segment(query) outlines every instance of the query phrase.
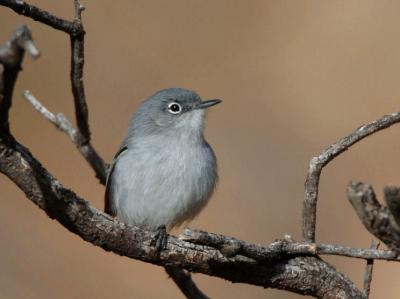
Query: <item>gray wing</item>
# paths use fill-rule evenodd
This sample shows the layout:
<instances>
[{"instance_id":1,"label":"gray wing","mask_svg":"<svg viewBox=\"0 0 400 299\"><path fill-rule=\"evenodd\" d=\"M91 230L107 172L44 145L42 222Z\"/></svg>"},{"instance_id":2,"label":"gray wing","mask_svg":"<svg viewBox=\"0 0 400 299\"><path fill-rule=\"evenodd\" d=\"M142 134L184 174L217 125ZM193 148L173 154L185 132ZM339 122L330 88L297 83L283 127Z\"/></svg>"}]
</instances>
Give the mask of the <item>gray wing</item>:
<instances>
[{"instance_id":1,"label":"gray wing","mask_svg":"<svg viewBox=\"0 0 400 299\"><path fill-rule=\"evenodd\" d=\"M106 183L105 197L105 201L104 212L112 216L116 216L114 212L112 207L112 203L110 199L110 195L112 182L113 177L112 175L117 161L119 156L125 151L127 150L128 146L124 143L120 148L114 157L114 158L109 170Z\"/></svg>"}]
</instances>

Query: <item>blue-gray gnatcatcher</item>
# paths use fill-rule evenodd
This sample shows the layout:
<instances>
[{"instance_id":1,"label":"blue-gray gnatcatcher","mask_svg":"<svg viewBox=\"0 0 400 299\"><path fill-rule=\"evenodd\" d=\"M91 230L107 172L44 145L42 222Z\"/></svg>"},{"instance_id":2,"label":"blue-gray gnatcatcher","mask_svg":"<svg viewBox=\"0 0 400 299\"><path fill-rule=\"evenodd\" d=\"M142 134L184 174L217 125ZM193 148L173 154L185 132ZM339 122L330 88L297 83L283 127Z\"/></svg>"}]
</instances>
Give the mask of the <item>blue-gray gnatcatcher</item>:
<instances>
[{"instance_id":1,"label":"blue-gray gnatcatcher","mask_svg":"<svg viewBox=\"0 0 400 299\"><path fill-rule=\"evenodd\" d=\"M153 230L164 226L168 230L196 216L207 203L214 190L217 179L217 167L215 154L203 135L203 126L205 113L204 109L220 103L222 100L213 100L203 101L194 91L177 88L170 88L158 92L143 102L135 114L130 123L127 135L113 161L107 179L105 199L105 212L117 217L124 222L137 226Z\"/></svg>"}]
</instances>

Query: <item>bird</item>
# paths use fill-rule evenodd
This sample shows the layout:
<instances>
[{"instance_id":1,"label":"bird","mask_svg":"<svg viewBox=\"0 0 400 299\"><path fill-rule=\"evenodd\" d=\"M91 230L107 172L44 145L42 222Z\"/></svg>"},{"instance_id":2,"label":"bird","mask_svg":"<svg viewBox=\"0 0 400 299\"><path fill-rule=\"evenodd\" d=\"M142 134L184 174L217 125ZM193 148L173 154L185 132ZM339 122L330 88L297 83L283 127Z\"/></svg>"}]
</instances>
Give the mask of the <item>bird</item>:
<instances>
[{"instance_id":1,"label":"bird","mask_svg":"<svg viewBox=\"0 0 400 299\"><path fill-rule=\"evenodd\" d=\"M105 196L105 212L128 224L147 230L157 230L161 228L167 231L191 220L206 206L215 189L218 178L217 169L217 161L215 153L204 137L205 109L223 102L218 99L207 100L203 101L195 91L181 88L169 88L158 91L142 103L134 114L130 121L127 134L113 160L110 166L107 178Z\"/></svg>"}]
</instances>

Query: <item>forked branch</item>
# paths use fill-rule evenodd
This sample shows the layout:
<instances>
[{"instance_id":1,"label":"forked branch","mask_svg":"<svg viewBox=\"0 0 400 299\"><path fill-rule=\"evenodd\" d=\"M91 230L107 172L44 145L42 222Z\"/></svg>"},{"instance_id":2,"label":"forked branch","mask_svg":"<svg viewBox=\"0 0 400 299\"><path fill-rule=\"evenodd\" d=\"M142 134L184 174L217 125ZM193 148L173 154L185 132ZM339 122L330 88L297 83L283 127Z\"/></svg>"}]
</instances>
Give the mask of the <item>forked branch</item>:
<instances>
[{"instance_id":1,"label":"forked branch","mask_svg":"<svg viewBox=\"0 0 400 299\"><path fill-rule=\"evenodd\" d=\"M398 112L383 116L379 119L364 125L360 127L350 134L331 145L319 155L312 158L309 164L309 167L305 184L305 192L303 204L303 237L306 241L311 243L315 242L316 215L317 203L319 188L319 182L321 174L323 168L336 157L351 147L351 146L374 133L389 127L400 122L400 113Z\"/></svg>"},{"instance_id":2,"label":"forked branch","mask_svg":"<svg viewBox=\"0 0 400 299\"><path fill-rule=\"evenodd\" d=\"M9 130L8 117L13 90L25 50L36 58L39 53L34 46L29 30L22 26L4 46L0 47L0 170L23 190L28 198L65 227L85 240L108 251L121 255L166 267L167 271L188 298L208 298L196 286L192 280L189 272L197 272L233 281L286 290L319 298L368 298L374 259L400 261L398 254L400 239L400 189L392 187L385 190L386 207L380 206L371 187L362 183L354 183L349 186L349 198L367 229L388 245L393 250L379 250L375 247L367 249L327 244L315 244L316 207L321 172L324 166L360 140L400 121L400 113L390 114L363 126L329 147L318 156L311 159L306 181L303 211L303 234L306 242L297 243L289 237L282 240L277 240L266 246L251 244L231 237L188 229L178 238L169 235L166 248L160 252L152 246L155 233L124 224L97 210L70 190L63 187L33 156L28 149L16 141ZM21 0L0 0L0 5L6 6L19 13L69 34L71 41L71 84L75 107L77 129L61 114L56 115L49 111L27 90L24 95L34 108L59 129L68 135L94 170L101 183L106 183L107 166L92 145L83 80L84 52L84 30L81 15L84 8L78 0L74 0L75 8L75 17L73 21L64 20ZM352 282L317 256L322 254L346 256L368 260L363 293Z\"/></svg>"}]
</instances>

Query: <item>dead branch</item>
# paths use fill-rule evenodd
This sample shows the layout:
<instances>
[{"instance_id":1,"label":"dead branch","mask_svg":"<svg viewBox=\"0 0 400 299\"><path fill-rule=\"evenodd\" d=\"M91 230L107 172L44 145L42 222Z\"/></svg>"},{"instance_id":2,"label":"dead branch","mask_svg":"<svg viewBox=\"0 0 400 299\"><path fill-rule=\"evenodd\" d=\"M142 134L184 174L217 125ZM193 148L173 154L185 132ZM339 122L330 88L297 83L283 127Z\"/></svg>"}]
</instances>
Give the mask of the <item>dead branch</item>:
<instances>
[{"instance_id":1,"label":"dead branch","mask_svg":"<svg viewBox=\"0 0 400 299\"><path fill-rule=\"evenodd\" d=\"M97 152L91 143L90 138L90 130L88 120L88 110L84 90L83 76L84 56L84 39L85 31L82 22L81 13L85 9L78 0L74 0L75 12L75 17L73 21L64 20L46 11L20 0L0 0L0 5L8 7L12 9L16 12L31 18L37 21L69 34L71 42L71 84L75 107L76 122L79 131L74 142L78 149L91 166L101 183L105 184L107 173L107 165Z\"/></svg>"},{"instance_id":2,"label":"dead branch","mask_svg":"<svg viewBox=\"0 0 400 299\"><path fill-rule=\"evenodd\" d=\"M390 214L397 225L395 226L400 228L400 189L399 187L391 186L386 186L384 189L384 198L388 208Z\"/></svg>"},{"instance_id":3,"label":"dead branch","mask_svg":"<svg viewBox=\"0 0 400 299\"><path fill-rule=\"evenodd\" d=\"M67 134L75 145L85 158L86 148L91 146L91 144L83 145L79 142L81 136L79 131L74 128L69 120L65 117L63 113L59 113L55 115L51 112L36 99L30 91L27 90L22 93L25 98L35 109L58 129L63 132ZM191 278L191 274L185 272L181 269L176 268L166 267L166 271L178 286L183 293L189 298L198 299L204 298L208 298L199 290ZM88 161L94 169L90 159ZM95 163L98 160L94 160Z\"/></svg>"},{"instance_id":4,"label":"dead branch","mask_svg":"<svg viewBox=\"0 0 400 299\"><path fill-rule=\"evenodd\" d=\"M204 245L218 249L224 256L231 257L237 255L242 255L263 263L268 262L285 257L301 255L314 256L318 254L330 254L343 255L347 254L348 256L362 258L369 258L375 254L374 258L380 258L384 259L393 257L390 253L384 252L380 253L374 252L366 252L362 249L347 248L334 245L319 245L293 242L288 238L284 240L278 240L274 242L267 247L263 247L245 242L234 238L200 231L196 231L186 228L179 239L190 242L195 244ZM28 90L23 93L27 101L40 113L60 130L68 134L74 143L75 137L79 133L65 117L62 113L55 115L40 103ZM188 274L177 268L166 267L167 272L188 298L206 298L195 285Z\"/></svg>"},{"instance_id":5,"label":"dead branch","mask_svg":"<svg viewBox=\"0 0 400 299\"><path fill-rule=\"evenodd\" d=\"M160 253L153 245L156 232L146 231L124 224L97 210L70 190L63 187L33 156L27 148L17 142L11 134L8 123L8 112L11 106L13 89L26 50L34 58L39 54L33 43L29 30L23 26L15 32L9 42L0 48L0 171L10 178L26 195L34 203L69 230L87 241L108 251L142 261L166 267L167 272L188 298L209 298L199 290L191 279L190 272L198 272L232 281L285 290L321 298L368 298L374 259L400 261L397 250L399 237L400 193L399 188L387 188L384 193L389 208L380 206L370 186L360 183L349 186L349 198L367 229L376 234L393 250L366 249L327 244L315 244L316 207L318 195L319 180L323 167L343 152L362 139L400 121L400 113L390 114L363 126L329 147L318 156L311 159L305 187L303 214L303 234L306 242L297 243L289 237L282 240L277 240L266 246L261 246L226 236L188 229L178 238L169 235L166 247ZM74 0L75 8L75 17L73 21L64 20L21 0L0 0L0 5L6 6L19 13L69 34L71 41L71 83L74 100L77 129L60 113L56 115L49 111L27 90L24 95L34 108L59 129L68 135L94 170L101 183L105 183L107 166L91 144L88 112L83 83L84 49L84 31L81 14L84 8L78 0ZM357 289L353 282L317 256L322 254L338 255L368 260L363 293Z\"/></svg>"},{"instance_id":6,"label":"dead branch","mask_svg":"<svg viewBox=\"0 0 400 299\"><path fill-rule=\"evenodd\" d=\"M75 23L58 17L52 14L33 5L31 5L22 0L0 0L0 5L10 8L17 13L31 18L36 21L40 22L49 26L55 29L60 30L66 33L73 35L77 34L81 34L82 27L77 27Z\"/></svg>"},{"instance_id":7,"label":"dead branch","mask_svg":"<svg viewBox=\"0 0 400 299\"><path fill-rule=\"evenodd\" d=\"M400 113L394 113L384 116L379 119L361 126L353 132L331 145L319 155L312 158L309 164L309 167L305 184L305 194L303 204L303 236L306 241L311 243L315 242L316 211L319 187L319 181L322 170L326 165L339 155L350 148L351 146L374 133L389 127L400 122Z\"/></svg>"},{"instance_id":8,"label":"dead branch","mask_svg":"<svg viewBox=\"0 0 400 299\"><path fill-rule=\"evenodd\" d=\"M50 112L42 106L42 110L37 110L40 112L46 112L55 125L60 124L59 128L68 134L82 155L90 165L94 171L101 184L105 185L108 171L108 166L97 152L91 143L90 138L91 137L88 119L88 110L85 96L83 78L84 56L84 38L85 32L83 27L81 14L84 9L79 0L74 0L75 17L73 22L61 19L45 11L21 1L4 1L0 0L0 5L8 6L17 12L57 29L64 31L70 35L71 45L71 71L70 75L72 91L74 99L75 112L78 131L73 128L71 124L61 113L57 115L57 118L52 117ZM186 283L186 290L193 287L192 294L202 294L191 279L190 274L188 277L181 269L176 269L173 276L174 282L178 283L179 278L185 278L178 285L183 292L182 286ZM37 109L41 104L26 92L25 97L30 98L32 105L35 101ZM34 57L32 43L26 42L25 47ZM5 106L4 110L8 112L9 107ZM8 114L4 119L8 120ZM8 130L6 136L10 136ZM181 271L181 275L177 274Z\"/></svg>"},{"instance_id":9,"label":"dead branch","mask_svg":"<svg viewBox=\"0 0 400 299\"><path fill-rule=\"evenodd\" d=\"M156 248L151 245L156 233L142 230L122 223L99 211L69 190L65 188L45 169L39 163L26 148L14 140L7 142L1 139L0 146L0 171L10 178L26 195L33 202L46 212L48 216L58 221L65 227L85 240L108 251L121 255L159 265L168 266L219 277L235 282L240 282L262 286L287 290L302 294L307 294L320 298L362 298L362 294L350 280L323 261L315 257L296 257L277 259L268 263L262 263L241 255L226 257L219 250L203 245L198 245L181 240L170 235L165 249L159 255Z\"/></svg>"},{"instance_id":10,"label":"dead branch","mask_svg":"<svg viewBox=\"0 0 400 299\"><path fill-rule=\"evenodd\" d=\"M387 245L391 249L395 252L398 252L400 245L400 229L394 217L388 208L380 204L377 199L373 189L371 185L360 182L351 182L348 187L347 194L349 200L366 229L372 234ZM386 194L392 194L391 191L386 191Z\"/></svg>"},{"instance_id":11,"label":"dead branch","mask_svg":"<svg viewBox=\"0 0 400 299\"><path fill-rule=\"evenodd\" d=\"M33 41L30 30L25 26L19 26L14 32L8 42L0 46L0 74L1 78L0 85L1 92L0 97L0 132L2 132L3 138L9 135L8 113L11 106L12 100L11 100L16 80L20 71L25 51L33 58L37 58L39 56L39 52L33 43Z\"/></svg>"},{"instance_id":12,"label":"dead branch","mask_svg":"<svg viewBox=\"0 0 400 299\"><path fill-rule=\"evenodd\" d=\"M165 250L160 253L152 246L155 233L141 230L122 223L99 211L92 207L85 201L77 196L71 191L65 188L45 169L41 165L25 147L16 141L7 128L2 130L0 136L8 136L0 139L0 171L10 178L25 193L27 197L45 211L49 217L55 219L72 232L77 234L85 240L106 250L122 255L155 264L183 269L193 272L198 272L227 279L236 282L241 282L289 290L302 294L309 294L319 298L343 298L343 293L349 298L362 298L362 294L349 279L339 273L335 269L316 257L297 257L278 259L270 263L259 262L248 257L237 255L228 258L215 248L194 244L169 236ZM11 105L2 100L0 109L7 112ZM2 87L0 94L4 92L6 83L1 76ZM23 61L20 55L18 65Z\"/></svg>"},{"instance_id":13,"label":"dead branch","mask_svg":"<svg viewBox=\"0 0 400 299\"><path fill-rule=\"evenodd\" d=\"M365 272L363 290L365 299L369 299L371 283L372 281L372 275L373 271L374 261L373 259L368 259L367 262ZM372 240L370 248L374 250L378 249L379 247L379 243L376 243L373 241Z\"/></svg>"},{"instance_id":14,"label":"dead branch","mask_svg":"<svg viewBox=\"0 0 400 299\"><path fill-rule=\"evenodd\" d=\"M90 134L91 136L88 120L88 109L85 96L83 76L84 58L84 37L85 33L82 22L81 14L84 8L78 0L74 0L75 14L74 22L75 26L81 28L80 34L71 35L71 71L70 75L71 77L72 93L74 98L76 119L78 129L79 129L81 138L80 143L85 144L90 141Z\"/></svg>"},{"instance_id":15,"label":"dead branch","mask_svg":"<svg viewBox=\"0 0 400 299\"><path fill-rule=\"evenodd\" d=\"M209 297L204 294L196 285L192 280L190 272L177 268L168 266L166 266L165 269L168 274L174 281L177 285L181 291L187 298L196 299L209 299Z\"/></svg>"},{"instance_id":16,"label":"dead branch","mask_svg":"<svg viewBox=\"0 0 400 299\"><path fill-rule=\"evenodd\" d=\"M210 233L199 230L193 230L189 228L185 228L184 232L178 237L182 240L190 242L195 244L209 246L217 249L226 256L242 255L258 261L263 262L290 256L307 256L334 255L368 260L373 259L400 262L400 259L395 251L359 248L355 248L347 246L330 244L298 243L287 237L275 241L265 247L260 245L251 244L244 241L218 234Z\"/></svg>"}]
</instances>

